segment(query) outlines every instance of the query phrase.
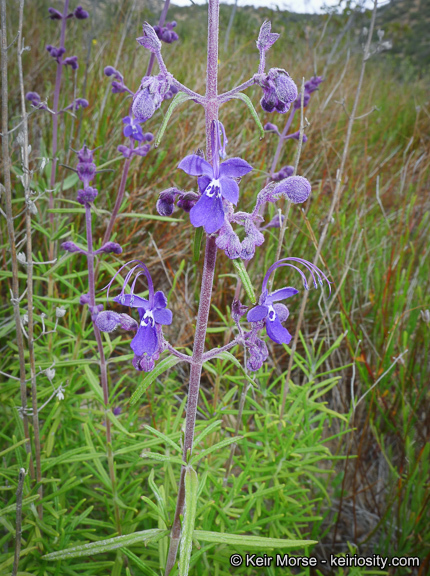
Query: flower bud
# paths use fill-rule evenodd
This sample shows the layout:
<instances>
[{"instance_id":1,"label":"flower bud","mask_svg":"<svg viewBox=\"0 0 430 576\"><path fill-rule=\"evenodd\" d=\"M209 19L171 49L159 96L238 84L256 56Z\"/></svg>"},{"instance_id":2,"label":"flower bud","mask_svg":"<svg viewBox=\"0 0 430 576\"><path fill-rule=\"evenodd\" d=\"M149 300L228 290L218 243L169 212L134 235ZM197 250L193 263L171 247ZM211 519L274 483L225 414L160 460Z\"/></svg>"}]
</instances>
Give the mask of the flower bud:
<instances>
[{"instance_id":1,"label":"flower bud","mask_svg":"<svg viewBox=\"0 0 430 576\"><path fill-rule=\"evenodd\" d=\"M84 189L82 189L78 190L77 196L77 200L80 204L84 205L90 203L94 201L98 194L97 190L94 188L89 186Z\"/></svg>"},{"instance_id":2,"label":"flower bud","mask_svg":"<svg viewBox=\"0 0 430 576\"><path fill-rule=\"evenodd\" d=\"M82 294L79 301L81 305L89 304L90 300L89 294Z\"/></svg>"},{"instance_id":3,"label":"flower bud","mask_svg":"<svg viewBox=\"0 0 430 576\"><path fill-rule=\"evenodd\" d=\"M105 311L102 311L96 316L95 323L99 330L103 332L110 332L114 331L121 322L120 314L109 310Z\"/></svg>"},{"instance_id":4,"label":"flower bud","mask_svg":"<svg viewBox=\"0 0 430 576\"><path fill-rule=\"evenodd\" d=\"M74 70L78 69L79 66L78 65L77 56L72 56L64 59L62 62L63 65L70 66Z\"/></svg>"},{"instance_id":5,"label":"flower bud","mask_svg":"<svg viewBox=\"0 0 430 576\"><path fill-rule=\"evenodd\" d=\"M160 193L159 198L156 205L157 212L162 216L171 216L174 210L175 206L175 200L176 196L181 193L177 189L173 187L166 190Z\"/></svg>"},{"instance_id":6,"label":"flower bud","mask_svg":"<svg viewBox=\"0 0 430 576\"><path fill-rule=\"evenodd\" d=\"M70 241L66 241L61 244L62 249L69 252L70 253L86 253L83 249L77 246L74 242Z\"/></svg>"},{"instance_id":7,"label":"flower bud","mask_svg":"<svg viewBox=\"0 0 430 576\"><path fill-rule=\"evenodd\" d=\"M193 192L187 192L181 196L177 202L177 207L182 209L186 212L189 213L192 208L196 204L200 197L199 195Z\"/></svg>"},{"instance_id":8,"label":"flower bud","mask_svg":"<svg viewBox=\"0 0 430 576\"><path fill-rule=\"evenodd\" d=\"M51 7L49 7L48 10L49 14L49 18L52 20L61 20L63 17L63 15L57 10Z\"/></svg>"},{"instance_id":9,"label":"flower bud","mask_svg":"<svg viewBox=\"0 0 430 576\"><path fill-rule=\"evenodd\" d=\"M121 254L122 252L122 248L118 243L112 242L107 242L99 249L95 251L96 254L105 253L110 253Z\"/></svg>"},{"instance_id":10,"label":"flower bud","mask_svg":"<svg viewBox=\"0 0 430 576\"><path fill-rule=\"evenodd\" d=\"M74 16L78 19L81 20L86 19L89 17L89 13L85 10L84 10L82 6L78 6L75 10L74 12Z\"/></svg>"},{"instance_id":11,"label":"flower bud","mask_svg":"<svg viewBox=\"0 0 430 576\"><path fill-rule=\"evenodd\" d=\"M301 203L307 200L311 191L311 186L309 182L306 178L299 176L292 176L285 179L273 189L273 197L279 197L279 195L285 195L293 203Z\"/></svg>"}]
</instances>

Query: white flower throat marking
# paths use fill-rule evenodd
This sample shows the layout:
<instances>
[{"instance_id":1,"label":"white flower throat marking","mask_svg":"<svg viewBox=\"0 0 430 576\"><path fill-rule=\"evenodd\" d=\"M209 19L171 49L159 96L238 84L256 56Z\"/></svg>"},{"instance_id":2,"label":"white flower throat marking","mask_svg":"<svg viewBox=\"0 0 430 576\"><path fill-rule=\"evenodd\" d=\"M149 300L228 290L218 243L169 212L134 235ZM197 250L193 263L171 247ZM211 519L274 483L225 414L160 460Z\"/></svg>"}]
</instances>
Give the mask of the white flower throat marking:
<instances>
[{"instance_id":1,"label":"white flower throat marking","mask_svg":"<svg viewBox=\"0 0 430 576\"><path fill-rule=\"evenodd\" d=\"M151 325L149 326L154 326L154 321L153 314L151 310L147 310L144 315L141 321L141 326L146 326Z\"/></svg>"},{"instance_id":2,"label":"white flower throat marking","mask_svg":"<svg viewBox=\"0 0 430 576\"><path fill-rule=\"evenodd\" d=\"M276 313L272 305L269 305L268 319L271 321L274 321L276 318Z\"/></svg>"},{"instance_id":3,"label":"white flower throat marking","mask_svg":"<svg viewBox=\"0 0 430 576\"><path fill-rule=\"evenodd\" d=\"M217 198L221 197L221 190L220 183L218 179L213 179L208 185L205 192L208 197L212 197L216 196Z\"/></svg>"}]
</instances>

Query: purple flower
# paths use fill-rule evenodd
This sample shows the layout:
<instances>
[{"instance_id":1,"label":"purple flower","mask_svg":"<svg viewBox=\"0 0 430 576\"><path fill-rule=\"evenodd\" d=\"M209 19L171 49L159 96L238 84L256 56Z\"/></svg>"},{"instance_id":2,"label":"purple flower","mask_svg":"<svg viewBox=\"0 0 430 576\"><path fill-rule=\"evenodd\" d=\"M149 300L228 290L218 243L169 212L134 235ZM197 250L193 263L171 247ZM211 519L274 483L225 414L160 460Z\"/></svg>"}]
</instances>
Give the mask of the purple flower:
<instances>
[{"instance_id":1,"label":"purple flower","mask_svg":"<svg viewBox=\"0 0 430 576\"><path fill-rule=\"evenodd\" d=\"M61 246L63 250L67 251L70 253L81 253L86 254L87 252L83 249L76 245L74 242L70 241L65 241L67 242L63 242Z\"/></svg>"},{"instance_id":2,"label":"purple flower","mask_svg":"<svg viewBox=\"0 0 430 576\"><path fill-rule=\"evenodd\" d=\"M231 158L219 164L215 155L215 166L213 167L204 159L195 154L186 157L177 166L191 176L199 176L198 181L199 188L202 195L190 212L190 219L193 226L198 227L203 226L208 234L216 232L223 226L225 218L224 214L223 199L237 205L239 194L239 187L235 178L242 177L253 169L245 160L238 158Z\"/></svg>"},{"instance_id":3,"label":"purple flower","mask_svg":"<svg viewBox=\"0 0 430 576\"><path fill-rule=\"evenodd\" d=\"M261 52L263 51L265 52L270 49L270 48L276 41L281 35L276 33L271 33L271 21L264 21L261 27L258 38L256 42L258 50Z\"/></svg>"},{"instance_id":4,"label":"purple flower","mask_svg":"<svg viewBox=\"0 0 430 576\"><path fill-rule=\"evenodd\" d=\"M303 106L305 109L308 105L310 100L310 95L309 93L305 91L303 98ZM301 94L299 94L296 99L294 103L294 108L297 110L301 109L301 98L302 100Z\"/></svg>"},{"instance_id":5,"label":"purple flower","mask_svg":"<svg viewBox=\"0 0 430 576\"><path fill-rule=\"evenodd\" d=\"M292 133L285 137L285 139L293 139L300 140L300 130L296 131L297 132ZM304 133L303 135L303 143L306 143L308 139L306 135Z\"/></svg>"},{"instance_id":6,"label":"purple flower","mask_svg":"<svg viewBox=\"0 0 430 576\"><path fill-rule=\"evenodd\" d=\"M83 205L88 204L94 201L98 194L97 190L92 187L88 186L84 189L82 189L78 190L77 197L77 201L81 204Z\"/></svg>"},{"instance_id":7,"label":"purple flower","mask_svg":"<svg viewBox=\"0 0 430 576\"><path fill-rule=\"evenodd\" d=\"M307 280L305 275L301 269L297 267L297 263L305 266L310 273L315 287L317 287L317 282L322 286L325 280L330 287L330 282L322 271L313 264L303 259L292 257L288 257L275 262L268 270L263 280L262 289L262 293L260 297L259 304L250 310L247 315L247 321L253 323L258 328L259 323L264 322L267 334L273 341L279 344L288 344L291 340L292 336L282 324L288 318L289 312L287 307L279 302L298 293L297 289L290 287L282 288L271 293L268 292L267 286L270 275L278 268L283 267L291 267L300 273L306 290L308 287Z\"/></svg>"},{"instance_id":8,"label":"purple flower","mask_svg":"<svg viewBox=\"0 0 430 576\"><path fill-rule=\"evenodd\" d=\"M61 20L63 17L62 13L55 9L51 7L49 7L48 10L49 14L49 18L53 20Z\"/></svg>"},{"instance_id":9,"label":"purple flower","mask_svg":"<svg viewBox=\"0 0 430 576\"><path fill-rule=\"evenodd\" d=\"M139 89L134 96L132 106L132 111L135 118L138 122L144 122L151 118L155 111L160 107L165 95L169 89L169 84L165 77L161 73L157 76L148 76L143 78Z\"/></svg>"},{"instance_id":10,"label":"purple flower","mask_svg":"<svg viewBox=\"0 0 430 576\"><path fill-rule=\"evenodd\" d=\"M108 310L106 311L102 311L96 316L95 323L101 332L111 332L117 329L118 326L126 330L137 330L138 324L133 318L126 314L120 314L113 311Z\"/></svg>"},{"instance_id":11,"label":"purple flower","mask_svg":"<svg viewBox=\"0 0 430 576\"><path fill-rule=\"evenodd\" d=\"M93 160L93 151L91 150L84 144L83 148L78 151L78 157L79 161L77 167L77 173L79 178L83 183L85 189L89 188L89 183L95 178L96 172L96 166ZM97 190L96 193L94 199L97 194Z\"/></svg>"},{"instance_id":12,"label":"purple flower","mask_svg":"<svg viewBox=\"0 0 430 576\"><path fill-rule=\"evenodd\" d=\"M64 47L57 48L51 45L47 45L46 48L50 55L59 62L61 57L66 51Z\"/></svg>"},{"instance_id":13,"label":"purple flower","mask_svg":"<svg viewBox=\"0 0 430 576\"><path fill-rule=\"evenodd\" d=\"M298 293L297 289L290 287L286 287L269 294L265 291L260 298L260 304L253 308L248 312L247 317L248 322L260 322L264 320L268 336L275 342L279 344L287 344L291 341L292 337L286 328L282 326L281 322L286 320L289 314L288 309L283 305L276 304L277 301L283 300Z\"/></svg>"},{"instance_id":14,"label":"purple flower","mask_svg":"<svg viewBox=\"0 0 430 576\"><path fill-rule=\"evenodd\" d=\"M119 272L127 265L134 262L139 262L127 274L120 294L112 299L122 305L138 309L140 321L137 327L137 332L130 345L135 355L133 363L136 369L148 371L152 370L154 363L163 349L162 325L171 325L172 319L172 312L167 307L167 299L162 291L154 292L153 281L146 266L140 261L135 260L121 267L108 285L108 297L110 287ZM148 283L149 294L148 299L133 294L137 279L142 275L146 275ZM135 273L130 294L125 294L125 290L132 277Z\"/></svg>"},{"instance_id":15,"label":"purple flower","mask_svg":"<svg viewBox=\"0 0 430 576\"><path fill-rule=\"evenodd\" d=\"M199 199L199 195L193 192L187 192L180 197L177 202L177 207L180 208L186 212L189 213L191 210L195 205Z\"/></svg>"},{"instance_id":16,"label":"purple flower","mask_svg":"<svg viewBox=\"0 0 430 576\"><path fill-rule=\"evenodd\" d=\"M39 94L36 92L28 92L26 95L26 99L30 102L32 107L40 109L45 109L47 108L46 104L41 103L41 98Z\"/></svg>"},{"instance_id":17,"label":"purple flower","mask_svg":"<svg viewBox=\"0 0 430 576\"><path fill-rule=\"evenodd\" d=\"M315 76L317 77L312 77L310 80L305 83L305 91L309 93L310 94L317 90L318 90L319 86L324 80L321 76Z\"/></svg>"},{"instance_id":18,"label":"purple flower","mask_svg":"<svg viewBox=\"0 0 430 576\"><path fill-rule=\"evenodd\" d=\"M296 100L298 93L296 85L289 75L284 69L272 68L259 83L263 90L263 97L260 102L263 109L267 112L271 112L276 111L280 113L284 113L288 111L292 103Z\"/></svg>"},{"instance_id":19,"label":"purple flower","mask_svg":"<svg viewBox=\"0 0 430 576\"><path fill-rule=\"evenodd\" d=\"M293 203L301 203L307 200L311 191L311 185L307 179L301 176L290 176L279 183L273 190L273 196L279 198L280 194L286 196Z\"/></svg>"},{"instance_id":20,"label":"purple flower","mask_svg":"<svg viewBox=\"0 0 430 576\"><path fill-rule=\"evenodd\" d=\"M76 18L81 20L86 19L89 17L89 13L85 10L84 10L82 6L78 6L73 13Z\"/></svg>"},{"instance_id":21,"label":"purple flower","mask_svg":"<svg viewBox=\"0 0 430 576\"><path fill-rule=\"evenodd\" d=\"M113 67L111 66L106 66L104 69L104 74L108 77L112 76L117 80L122 83L124 79L122 74Z\"/></svg>"},{"instance_id":22,"label":"purple flower","mask_svg":"<svg viewBox=\"0 0 430 576\"><path fill-rule=\"evenodd\" d=\"M239 238L232 228L229 222L226 221L223 227L221 228L220 233L216 240L216 244L219 250L223 250L228 258L232 259L236 259L241 256L242 248L242 244Z\"/></svg>"},{"instance_id":23,"label":"purple flower","mask_svg":"<svg viewBox=\"0 0 430 576\"><path fill-rule=\"evenodd\" d=\"M143 25L143 31L144 35L136 39L138 43L153 53L159 53L161 50L161 43L157 36L157 35L153 27L146 22Z\"/></svg>"},{"instance_id":24,"label":"purple flower","mask_svg":"<svg viewBox=\"0 0 430 576\"><path fill-rule=\"evenodd\" d=\"M94 252L95 254L106 253L110 253L121 254L122 252L122 248L118 243L112 242L107 242L100 248Z\"/></svg>"},{"instance_id":25,"label":"purple flower","mask_svg":"<svg viewBox=\"0 0 430 576\"><path fill-rule=\"evenodd\" d=\"M177 26L176 20L171 22L167 22L165 26L161 27L157 25L153 27L153 29L159 39L167 43L171 43L178 40L179 38L178 34L172 30Z\"/></svg>"},{"instance_id":26,"label":"purple flower","mask_svg":"<svg viewBox=\"0 0 430 576\"><path fill-rule=\"evenodd\" d=\"M64 59L62 62L63 65L70 66L74 70L78 69L79 66L78 65L77 56L72 56Z\"/></svg>"},{"instance_id":27,"label":"purple flower","mask_svg":"<svg viewBox=\"0 0 430 576\"><path fill-rule=\"evenodd\" d=\"M80 108L85 108L89 106L89 101L83 98L76 98L72 103L67 106L64 110L71 110L75 111L79 109Z\"/></svg>"},{"instance_id":28,"label":"purple flower","mask_svg":"<svg viewBox=\"0 0 430 576\"><path fill-rule=\"evenodd\" d=\"M144 137L142 129L139 123L131 117L129 115L122 120L125 125L123 132L124 136L131 138L139 142L144 141Z\"/></svg>"},{"instance_id":29,"label":"purple flower","mask_svg":"<svg viewBox=\"0 0 430 576\"><path fill-rule=\"evenodd\" d=\"M161 192L157 201L156 206L157 211L160 215L165 216L171 216L174 210L175 206L175 201L176 197L182 193L176 188L172 187Z\"/></svg>"}]
</instances>

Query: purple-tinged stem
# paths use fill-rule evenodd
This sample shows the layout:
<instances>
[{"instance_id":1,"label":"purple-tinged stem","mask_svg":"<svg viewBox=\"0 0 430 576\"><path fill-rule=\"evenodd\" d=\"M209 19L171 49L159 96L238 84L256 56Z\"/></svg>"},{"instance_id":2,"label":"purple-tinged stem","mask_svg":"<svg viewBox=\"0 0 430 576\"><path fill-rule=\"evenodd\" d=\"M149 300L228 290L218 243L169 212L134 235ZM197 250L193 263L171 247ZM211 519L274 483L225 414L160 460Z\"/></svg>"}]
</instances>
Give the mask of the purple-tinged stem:
<instances>
[{"instance_id":1,"label":"purple-tinged stem","mask_svg":"<svg viewBox=\"0 0 430 576\"><path fill-rule=\"evenodd\" d=\"M165 0L164 6L159 19L158 26L161 27L163 26L166 19L168 10L170 5L170 0ZM151 54L148 66L146 73L146 76L150 76L155 62L156 55L152 52Z\"/></svg>"},{"instance_id":2,"label":"purple-tinged stem","mask_svg":"<svg viewBox=\"0 0 430 576\"><path fill-rule=\"evenodd\" d=\"M51 191L54 189L56 176L57 158L56 158L58 142L58 129L59 113L58 115L60 92L63 66L61 62L63 57L60 57L57 67L54 93L53 112L54 112L53 119L52 144L52 160L50 180L50 185L49 208L52 209L54 204L53 192ZM61 21L60 48L65 48L65 33L66 29L69 0L64 0L64 4L63 17ZM54 215L51 211L50 216L51 225L53 223ZM50 255L50 259L52 259L52 255Z\"/></svg>"},{"instance_id":3,"label":"purple-tinged stem","mask_svg":"<svg viewBox=\"0 0 430 576\"><path fill-rule=\"evenodd\" d=\"M293 120L295 112L295 108L293 103L293 108L292 108L289 116L282 132L279 138L277 147L272 163L270 171L270 175L273 176L279 161L280 155L285 142L285 137L287 134Z\"/></svg>"},{"instance_id":4,"label":"purple-tinged stem","mask_svg":"<svg viewBox=\"0 0 430 576\"><path fill-rule=\"evenodd\" d=\"M214 236L207 236L198 314L197 317L195 337L190 375L185 427L185 433L183 451L183 460L186 462L192 452L201 374L202 370L204 348L210 307L217 251ZM213 155L212 139L214 122L218 120L217 80L218 68L219 7L219 0L209 0L208 7L208 37L206 91L206 158L213 164L214 160ZM181 470L175 514L170 537L170 545L166 565L165 576L169 575L175 563L180 539L181 527L180 518L184 511L185 491L185 466Z\"/></svg>"},{"instance_id":5,"label":"purple-tinged stem","mask_svg":"<svg viewBox=\"0 0 430 576\"><path fill-rule=\"evenodd\" d=\"M103 244L109 241L111 236L114 225L119 211L122 204L125 192L126 183L131 162L131 158L127 158L124 163L122 175L120 185L112 213L107 227L104 236L103 240Z\"/></svg>"},{"instance_id":6,"label":"purple-tinged stem","mask_svg":"<svg viewBox=\"0 0 430 576\"><path fill-rule=\"evenodd\" d=\"M7 68L8 64L7 45L6 10L6 0L1 0L1 54L2 130L2 150L3 172L3 181L5 192L5 204L6 218L12 269L12 281L11 298L16 329L16 335L20 373L20 387L21 403L25 440L26 452L31 454L31 449L27 411L27 396L24 342L21 326L19 291L18 263L16 249L14 224L12 206L12 199L10 169L8 124L8 81ZM34 468L32 457L30 463L30 473L34 480Z\"/></svg>"},{"instance_id":7,"label":"purple-tinged stem","mask_svg":"<svg viewBox=\"0 0 430 576\"><path fill-rule=\"evenodd\" d=\"M98 349L100 360L101 383L102 387L104 404L106 437L108 465L114 500L114 509L117 532L121 535L121 525L117 498L115 474L111 434L111 424L108 416L109 404L109 394L107 372L107 366L102 341L101 334L97 326L93 322L93 327ZM92 227L91 208L87 203L85 209L86 230L88 249L87 255L88 271L88 281L90 306L93 311L96 304L95 295L95 281L94 258L92 231Z\"/></svg>"},{"instance_id":8,"label":"purple-tinged stem","mask_svg":"<svg viewBox=\"0 0 430 576\"><path fill-rule=\"evenodd\" d=\"M18 68L21 102L21 111L23 122L21 132L23 139L21 146L23 176L22 180L26 204L26 213L25 217L26 233L27 284L28 346L30 370L32 399L34 442L35 446L36 478L39 485L38 490L39 498L43 499L43 490L41 466L41 449L37 394L36 365L34 347L33 276L32 231L32 221L30 207L31 198L29 158L28 125L27 118L22 64L23 42L22 36L24 0L20 0L19 11L19 26L17 50L18 54ZM38 503L38 512L40 520L43 515L43 505Z\"/></svg>"}]
</instances>

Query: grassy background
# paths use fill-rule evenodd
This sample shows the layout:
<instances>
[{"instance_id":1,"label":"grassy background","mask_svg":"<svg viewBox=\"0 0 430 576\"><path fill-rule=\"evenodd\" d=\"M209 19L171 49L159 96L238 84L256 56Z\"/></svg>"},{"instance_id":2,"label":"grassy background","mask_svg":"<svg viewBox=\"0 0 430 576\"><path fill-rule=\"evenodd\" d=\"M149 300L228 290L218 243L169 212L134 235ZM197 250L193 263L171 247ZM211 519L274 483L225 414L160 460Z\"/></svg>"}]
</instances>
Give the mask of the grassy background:
<instances>
[{"instance_id":1,"label":"grassy background","mask_svg":"<svg viewBox=\"0 0 430 576\"><path fill-rule=\"evenodd\" d=\"M311 290L284 419L279 423L280 398L289 358L289 347L271 346L269 363L257 373L248 396L232 472L225 489L222 482L230 447L220 448L201 461L198 470L201 487L196 523L199 529L289 538L313 538L320 543L307 551L321 558L340 552L421 557L421 569L391 569L392 574L425 574L429 564L429 328L420 313L429 308L429 131L428 82L407 71L402 77L384 53L368 62L358 115L377 109L354 125L341 200L322 253L338 294L333 302ZM167 542L58 563L41 560L42 554L115 534L112 491L108 475L95 341L87 313L79 304L79 294L86 292L86 261L70 254L54 265L55 297L47 297L48 266L38 265L35 272L35 311L40 332L40 313L47 314L46 325L52 329L56 305L68 309L55 334L36 341L36 362L43 370L55 362L55 385L67 385L64 401L52 400L40 413L42 429L43 520L36 515L36 486L26 477L21 574L159 574L164 565ZM60 162L76 165L70 147L99 146L97 165L108 164L115 171L98 176L94 237L101 238L120 181L122 161L116 147L123 142L121 118L127 114L129 103L123 95L112 95L102 69L117 62L128 86L136 90L146 69L149 55L134 42L145 19L155 24L157 12L138 2L126 27L132 3L94 3L91 20L68 23L66 47L81 60L76 76L69 70L64 72L61 101L68 105L76 83L77 95L87 97L91 105L75 120L67 115L61 125ZM142 450L177 456L173 449L144 426L149 425L180 442L188 369L180 365L152 382L138 406L130 407L129 397L145 376L131 368L128 335L116 333L104 339L109 363L111 406L123 408L114 425L114 448L123 534L163 525L156 512L141 496L156 501L148 478L152 469L171 521L179 471L178 464L143 460ZM299 172L312 182L313 193L303 212L293 205L282 253L312 260L315 254L312 233L318 238L329 208L358 79L360 55L359 25L370 17L364 13L343 40L306 112L308 141L302 149ZM169 304L175 319L165 334L174 346L192 348L202 262L192 263L193 230L186 215L176 211L177 224L136 217L120 218L114 232L125 251L121 258L103 257L97 287L103 287L114 269L130 258L140 258L150 267L156 287L170 293ZM259 60L254 42L263 19L272 18L274 30L283 34L268 56L268 65L286 68L297 82L323 72L334 40L346 20L332 17L322 37L325 19L245 9L238 11L227 52L220 50L220 90L226 90L254 74ZM159 148L132 162L122 212L153 216L158 193L171 185L191 189L196 183L175 168L182 157L204 145L204 114L194 103L176 111ZM17 381L5 378L1 388L2 521L0 572L11 570L14 549L15 497L18 467L26 464ZM218 420L220 425L198 445L198 450L208 449L234 433L239 396L247 380L234 363L217 361L204 367L198 429ZM228 155L244 157L256 170L242 181L240 209L250 209L266 177L277 142L270 133L260 142L255 124L242 103L225 104L220 115L229 139ZM163 48L166 64L179 80L199 92L205 89L206 7L172 8L168 17L177 19L180 42ZM32 49L24 58L26 90L36 90L51 103L55 70L44 46L58 43L59 25L46 19L48 3L34 2L26 7L26 42ZM228 314L237 280L231 262L219 253L207 347L225 343L235 330ZM78 181L61 167L56 180L63 183L55 199L57 239L84 242L83 215L73 212ZM2 220L2 341L1 370L17 377L18 367L12 313L9 300L10 262L6 229ZM204 545L192 555L196 574L230 574L229 547ZM35 171L50 150L51 117L38 110L30 119L31 161ZM270 232L248 269L257 289L276 254L277 234ZM35 259L46 260L49 237L47 198L40 199L34 223ZM23 194L16 176L20 169L16 132L11 139L16 214L23 208ZM11 125L19 122L18 89L14 60L9 68ZM50 165L34 174L34 189L41 192L48 187ZM51 396L52 386L43 373L38 379L39 406ZM144 128L155 133L168 106L166 102ZM296 142L286 144L279 166L293 163ZM294 331L301 299L290 303L289 330ZM274 285L299 285L298 278L278 273ZM221 45L231 9L221 7ZM285 118L261 113L260 118L282 127ZM13 8L8 15L10 39L16 26ZM257 107L260 93L254 88L246 91ZM23 222L15 220L18 243L23 237ZM352 402L369 392L354 411ZM262 573L243 568L237 574ZM236 348L233 354L242 361L242 350Z\"/></svg>"}]
</instances>

